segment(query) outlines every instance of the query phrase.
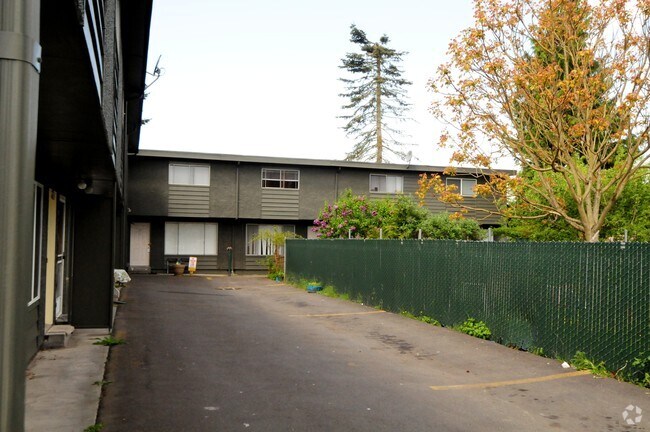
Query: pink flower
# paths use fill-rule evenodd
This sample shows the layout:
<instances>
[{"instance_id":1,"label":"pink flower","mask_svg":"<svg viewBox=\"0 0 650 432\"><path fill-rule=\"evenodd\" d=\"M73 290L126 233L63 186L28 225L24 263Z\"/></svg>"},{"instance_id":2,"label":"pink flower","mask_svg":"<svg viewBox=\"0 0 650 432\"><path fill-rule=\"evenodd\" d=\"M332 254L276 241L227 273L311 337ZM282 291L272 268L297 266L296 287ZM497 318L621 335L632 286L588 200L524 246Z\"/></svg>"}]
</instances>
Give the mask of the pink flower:
<instances>
[{"instance_id":1,"label":"pink flower","mask_svg":"<svg viewBox=\"0 0 650 432\"><path fill-rule=\"evenodd\" d=\"M377 211L372 211L372 216L377 216L378 212L377 214Z\"/></svg>"}]
</instances>

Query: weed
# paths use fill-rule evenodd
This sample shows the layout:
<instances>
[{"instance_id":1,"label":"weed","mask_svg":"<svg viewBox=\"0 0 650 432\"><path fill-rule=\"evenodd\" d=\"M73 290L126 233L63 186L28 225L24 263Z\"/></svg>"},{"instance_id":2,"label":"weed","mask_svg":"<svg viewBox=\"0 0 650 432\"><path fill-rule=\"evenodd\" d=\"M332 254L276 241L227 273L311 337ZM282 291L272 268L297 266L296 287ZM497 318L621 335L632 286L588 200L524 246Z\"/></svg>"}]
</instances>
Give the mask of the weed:
<instances>
[{"instance_id":1,"label":"weed","mask_svg":"<svg viewBox=\"0 0 650 432\"><path fill-rule=\"evenodd\" d=\"M347 293L339 293L334 286L330 285L327 285L323 287L323 288L319 293L328 297L334 298L338 298L343 300L350 301L350 295Z\"/></svg>"},{"instance_id":2,"label":"weed","mask_svg":"<svg viewBox=\"0 0 650 432\"><path fill-rule=\"evenodd\" d=\"M631 364L631 368L629 372L626 377L630 382L634 383L643 387L650 388L650 351L642 352L639 357L635 357Z\"/></svg>"},{"instance_id":3,"label":"weed","mask_svg":"<svg viewBox=\"0 0 650 432\"><path fill-rule=\"evenodd\" d=\"M83 432L100 432L104 427L105 426L101 423L97 423L97 424L92 425L85 428Z\"/></svg>"},{"instance_id":4,"label":"weed","mask_svg":"<svg viewBox=\"0 0 650 432\"><path fill-rule=\"evenodd\" d=\"M544 351L543 347L530 347L529 350L530 353L540 356L544 356Z\"/></svg>"},{"instance_id":5,"label":"weed","mask_svg":"<svg viewBox=\"0 0 650 432\"><path fill-rule=\"evenodd\" d=\"M95 342L92 344L96 345L100 345L112 347L113 346L125 344L127 342L123 339L119 338L113 338L115 337L109 335L101 339L99 339Z\"/></svg>"},{"instance_id":6,"label":"weed","mask_svg":"<svg viewBox=\"0 0 650 432\"><path fill-rule=\"evenodd\" d=\"M585 353L581 351L577 351L571 362L574 367L579 370L588 370L594 375L602 377L606 377L611 376L610 372L606 369L604 362L596 363L588 358Z\"/></svg>"},{"instance_id":7,"label":"weed","mask_svg":"<svg viewBox=\"0 0 650 432\"><path fill-rule=\"evenodd\" d=\"M476 319L469 317L466 321L459 325L454 326L453 328L463 333L479 338L489 340L492 334L486 323L482 321L477 321Z\"/></svg>"},{"instance_id":8,"label":"weed","mask_svg":"<svg viewBox=\"0 0 650 432\"><path fill-rule=\"evenodd\" d=\"M112 381L100 380L102 381L96 381L92 384L94 385L102 387L106 385L108 385L112 383Z\"/></svg>"},{"instance_id":9,"label":"weed","mask_svg":"<svg viewBox=\"0 0 650 432\"><path fill-rule=\"evenodd\" d=\"M437 326L441 326L441 323L437 320L433 318L426 315L424 315L422 311L417 316L410 312L405 310L404 310L400 312L402 316L420 321L429 324Z\"/></svg>"}]
</instances>

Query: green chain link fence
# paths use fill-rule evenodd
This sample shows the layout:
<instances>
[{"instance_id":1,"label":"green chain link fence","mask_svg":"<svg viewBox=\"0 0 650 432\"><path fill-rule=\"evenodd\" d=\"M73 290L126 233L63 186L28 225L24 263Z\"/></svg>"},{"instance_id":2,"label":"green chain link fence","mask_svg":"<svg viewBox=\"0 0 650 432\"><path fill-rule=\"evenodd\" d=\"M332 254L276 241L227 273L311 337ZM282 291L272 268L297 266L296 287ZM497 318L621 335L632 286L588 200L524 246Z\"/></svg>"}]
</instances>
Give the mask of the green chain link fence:
<instances>
[{"instance_id":1,"label":"green chain link fence","mask_svg":"<svg viewBox=\"0 0 650 432\"><path fill-rule=\"evenodd\" d=\"M312 279L335 287L337 291L370 305L394 312L407 311L416 315L425 315L436 319L446 326L457 324L471 317L485 321L492 332L492 339L504 344L511 344L526 349L543 349L544 354L551 357L571 358L577 351L584 351L589 358L605 361L610 370L618 370L644 351L650 351L650 245L630 243L515 243L420 240L287 240L286 271L290 279Z\"/></svg>"}]
</instances>

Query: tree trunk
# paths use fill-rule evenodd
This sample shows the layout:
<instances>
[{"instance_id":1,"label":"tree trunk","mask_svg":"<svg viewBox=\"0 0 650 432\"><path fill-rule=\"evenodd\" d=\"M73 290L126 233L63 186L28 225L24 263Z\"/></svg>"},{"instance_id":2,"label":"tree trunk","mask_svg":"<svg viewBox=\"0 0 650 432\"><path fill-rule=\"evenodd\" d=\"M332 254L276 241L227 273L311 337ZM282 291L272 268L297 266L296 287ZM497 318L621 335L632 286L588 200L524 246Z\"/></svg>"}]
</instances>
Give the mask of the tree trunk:
<instances>
[{"instance_id":1,"label":"tree trunk","mask_svg":"<svg viewBox=\"0 0 650 432\"><path fill-rule=\"evenodd\" d=\"M376 151L377 149L376 158L376 163L383 163L383 148L382 125L382 116L381 93L381 59L378 47L375 47L376 63L377 72L376 79L375 95L376 101Z\"/></svg>"}]
</instances>

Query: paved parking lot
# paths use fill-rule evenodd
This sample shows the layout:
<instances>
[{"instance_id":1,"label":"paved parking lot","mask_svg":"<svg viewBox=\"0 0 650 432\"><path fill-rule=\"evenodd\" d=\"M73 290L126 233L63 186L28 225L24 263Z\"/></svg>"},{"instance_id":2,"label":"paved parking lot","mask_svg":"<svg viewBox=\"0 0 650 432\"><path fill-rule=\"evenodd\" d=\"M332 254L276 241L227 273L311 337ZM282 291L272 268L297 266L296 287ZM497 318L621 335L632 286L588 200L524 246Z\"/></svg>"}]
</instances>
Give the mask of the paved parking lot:
<instances>
[{"instance_id":1,"label":"paved parking lot","mask_svg":"<svg viewBox=\"0 0 650 432\"><path fill-rule=\"evenodd\" d=\"M543 431L551 430L590 431L631 430L625 420L638 420L632 430L650 430L650 395L639 387L562 368L557 361L539 357L355 303L325 297L259 277L180 277L137 274L122 296L127 303L119 308L115 333L128 343L112 348L105 378L113 383L105 386L99 416L105 431L223 431L246 430L273 431ZM629 405L633 408L624 419L623 413ZM640 418L635 407L647 413Z\"/></svg>"}]
</instances>

